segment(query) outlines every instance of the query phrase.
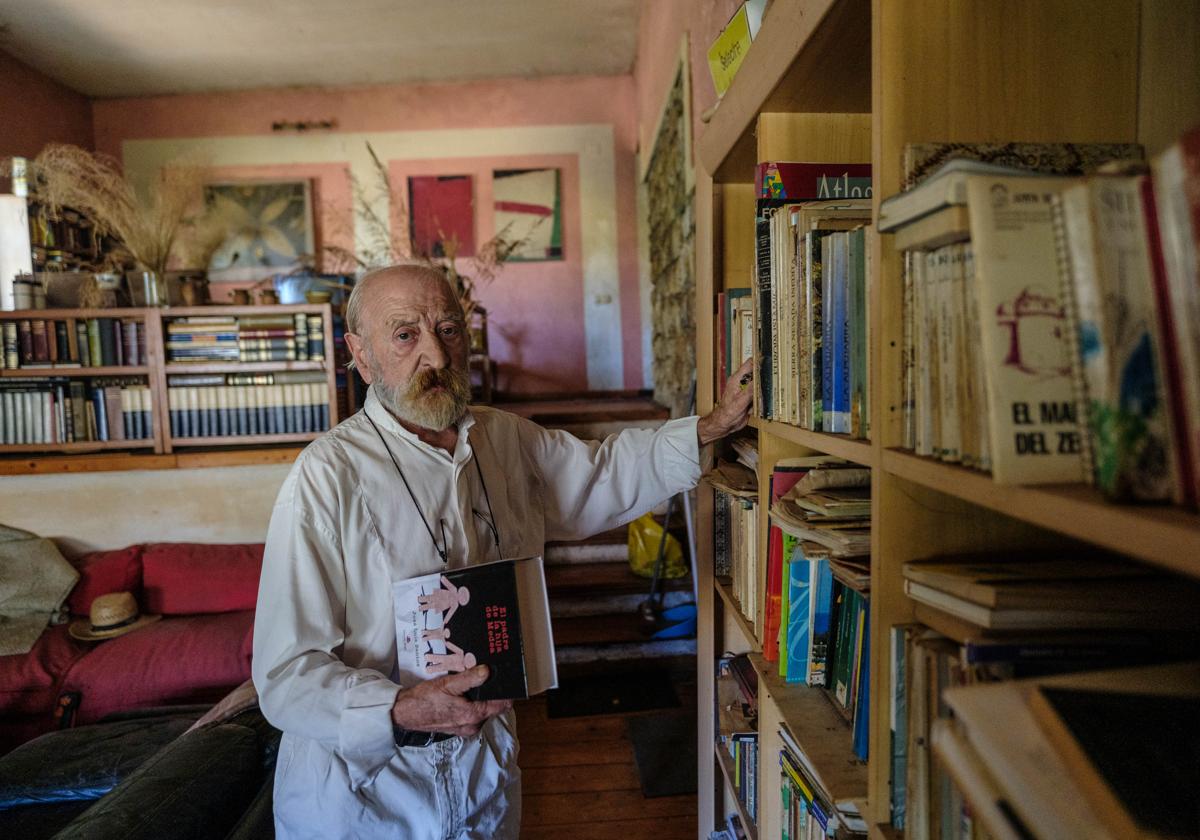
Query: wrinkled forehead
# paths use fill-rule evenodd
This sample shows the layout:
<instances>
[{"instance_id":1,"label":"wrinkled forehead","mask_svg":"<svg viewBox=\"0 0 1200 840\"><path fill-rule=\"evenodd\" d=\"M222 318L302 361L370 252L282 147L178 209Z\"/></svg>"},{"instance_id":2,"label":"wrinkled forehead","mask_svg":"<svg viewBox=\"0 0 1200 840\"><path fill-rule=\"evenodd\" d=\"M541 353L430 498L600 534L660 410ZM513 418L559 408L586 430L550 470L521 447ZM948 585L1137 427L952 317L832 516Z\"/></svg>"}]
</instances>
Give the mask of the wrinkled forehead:
<instances>
[{"instance_id":1,"label":"wrinkled forehead","mask_svg":"<svg viewBox=\"0 0 1200 840\"><path fill-rule=\"evenodd\" d=\"M461 307L446 282L440 278L426 273L416 274L398 274L373 278L369 293L364 301L365 320L371 324L444 320L448 318L461 319Z\"/></svg>"}]
</instances>

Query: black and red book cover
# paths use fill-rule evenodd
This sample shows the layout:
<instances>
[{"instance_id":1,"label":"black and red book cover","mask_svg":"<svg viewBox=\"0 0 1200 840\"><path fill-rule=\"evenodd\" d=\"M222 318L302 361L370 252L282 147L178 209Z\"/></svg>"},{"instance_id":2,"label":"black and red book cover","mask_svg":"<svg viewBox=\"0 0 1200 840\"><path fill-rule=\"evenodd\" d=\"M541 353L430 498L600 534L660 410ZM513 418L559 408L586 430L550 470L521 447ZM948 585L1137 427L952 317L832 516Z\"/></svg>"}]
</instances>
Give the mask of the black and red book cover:
<instances>
[{"instance_id":1,"label":"black and red book cover","mask_svg":"<svg viewBox=\"0 0 1200 840\"><path fill-rule=\"evenodd\" d=\"M427 679L466 670L480 663L490 666L489 680L468 694L473 700L520 699L555 686L556 676L541 557L498 561L415 577L392 584L396 627L398 670L401 684L411 685L415 679Z\"/></svg>"}]
</instances>

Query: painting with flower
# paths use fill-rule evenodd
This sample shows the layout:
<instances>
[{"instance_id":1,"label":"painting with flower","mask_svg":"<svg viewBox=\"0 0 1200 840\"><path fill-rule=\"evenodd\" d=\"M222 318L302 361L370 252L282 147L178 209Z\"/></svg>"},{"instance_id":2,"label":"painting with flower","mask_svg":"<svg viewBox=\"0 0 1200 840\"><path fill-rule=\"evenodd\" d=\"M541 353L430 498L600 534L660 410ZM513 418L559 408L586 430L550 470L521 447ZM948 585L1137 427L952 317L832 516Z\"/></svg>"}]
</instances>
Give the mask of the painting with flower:
<instances>
[{"instance_id":1,"label":"painting with flower","mask_svg":"<svg viewBox=\"0 0 1200 840\"><path fill-rule=\"evenodd\" d=\"M212 256L208 268L210 280L216 282L252 282L292 270L311 258L315 250L310 186L307 180L282 182L250 182L211 184L205 187L205 202L228 223L229 235Z\"/></svg>"}]
</instances>

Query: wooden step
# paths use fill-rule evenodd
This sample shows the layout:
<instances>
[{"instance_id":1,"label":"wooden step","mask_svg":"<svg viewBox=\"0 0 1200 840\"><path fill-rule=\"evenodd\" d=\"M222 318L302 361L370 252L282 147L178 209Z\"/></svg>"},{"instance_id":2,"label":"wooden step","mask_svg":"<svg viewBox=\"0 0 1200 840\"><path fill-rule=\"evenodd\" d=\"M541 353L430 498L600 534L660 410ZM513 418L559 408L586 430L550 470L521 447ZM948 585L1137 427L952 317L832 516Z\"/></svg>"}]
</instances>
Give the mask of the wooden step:
<instances>
[{"instance_id":1,"label":"wooden step","mask_svg":"<svg viewBox=\"0 0 1200 840\"><path fill-rule=\"evenodd\" d=\"M631 613L552 618L552 627L556 646L571 645L590 645L648 641L651 634L644 631L639 616L635 611Z\"/></svg>"},{"instance_id":2,"label":"wooden step","mask_svg":"<svg viewBox=\"0 0 1200 840\"><path fill-rule=\"evenodd\" d=\"M546 566L547 589L551 603L562 597L643 592L649 593L651 580L635 575L626 563L579 563ZM664 580L661 583L663 591L676 591L691 588L690 578L686 576L681 578Z\"/></svg>"}]
</instances>

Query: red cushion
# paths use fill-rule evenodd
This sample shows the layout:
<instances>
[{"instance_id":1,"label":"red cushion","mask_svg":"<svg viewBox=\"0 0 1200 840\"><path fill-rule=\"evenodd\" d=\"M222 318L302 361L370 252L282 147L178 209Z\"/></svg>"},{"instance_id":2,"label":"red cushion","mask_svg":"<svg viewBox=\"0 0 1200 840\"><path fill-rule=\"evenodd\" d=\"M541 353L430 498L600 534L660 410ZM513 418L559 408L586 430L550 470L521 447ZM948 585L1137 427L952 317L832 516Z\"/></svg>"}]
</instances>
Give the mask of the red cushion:
<instances>
[{"instance_id":1,"label":"red cushion","mask_svg":"<svg viewBox=\"0 0 1200 840\"><path fill-rule=\"evenodd\" d=\"M263 544L219 544L159 543L145 545L142 558L144 599L143 608L151 614L179 615L251 610L255 608L263 551Z\"/></svg>"},{"instance_id":2,"label":"red cushion","mask_svg":"<svg viewBox=\"0 0 1200 840\"><path fill-rule=\"evenodd\" d=\"M92 552L81 556L74 563L81 576L68 598L70 613L80 616L88 616L92 601L98 596L114 592L129 591L138 597L142 582L141 547L135 545L120 550Z\"/></svg>"},{"instance_id":3,"label":"red cushion","mask_svg":"<svg viewBox=\"0 0 1200 840\"><path fill-rule=\"evenodd\" d=\"M93 722L112 712L152 706L215 700L250 677L250 657L243 641L253 624L253 611L233 613L169 617L119 637L95 644L95 648L71 669L63 685L63 691L79 691L81 696L76 722L80 724Z\"/></svg>"},{"instance_id":4,"label":"red cushion","mask_svg":"<svg viewBox=\"0 0 1200 840\"><path fill-rule=\"evenodd\" d=\"M90 646L68 636L68 625L58 625L45 630L27 654L0 656L0 717L28 714L44 714L48 721L52 715L59 692L59 684L72 665L87 653Z\"/></svg>"}]
</instances>

